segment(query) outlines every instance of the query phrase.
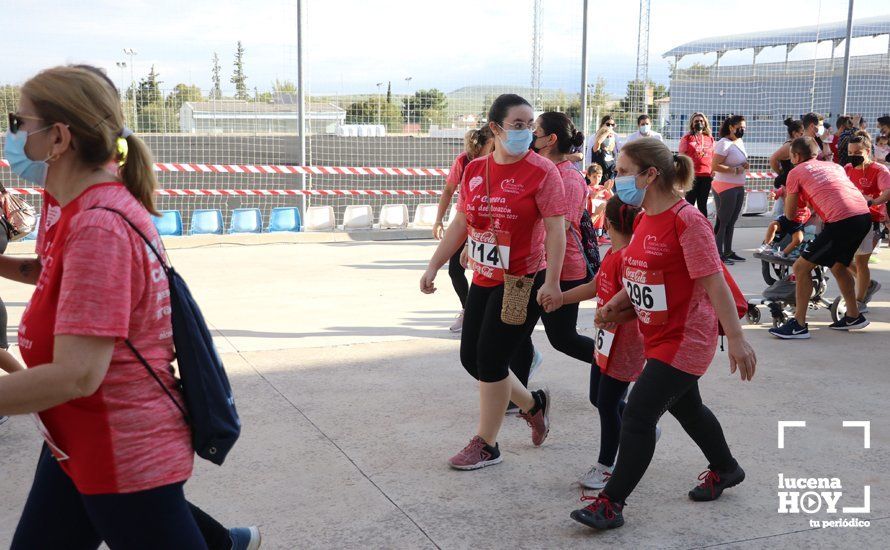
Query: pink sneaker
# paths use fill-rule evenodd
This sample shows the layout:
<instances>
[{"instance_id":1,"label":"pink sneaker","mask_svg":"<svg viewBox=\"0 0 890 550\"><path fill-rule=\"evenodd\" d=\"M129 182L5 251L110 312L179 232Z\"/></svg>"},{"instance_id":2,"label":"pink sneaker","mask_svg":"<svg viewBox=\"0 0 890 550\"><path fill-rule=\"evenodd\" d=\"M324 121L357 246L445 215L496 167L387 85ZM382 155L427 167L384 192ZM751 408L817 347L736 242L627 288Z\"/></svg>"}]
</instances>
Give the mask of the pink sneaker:
<instances>
[{"instance_id":1,"label":"pink sneaker","mask_svg":"<svg viewBox=\"0 0 890 550\"><path fill-rule=\"evenodd\" d=\"M526 420L532 431L532 441L535 446L541 446L549 434L550 420L550 394L547 388L532 392L536 397L536 403L540 404L533 407L534 414L530 411L525 413L521 412L519 416Z\"/></svg>"},{"instance_id":2,"label":"pink sneaker","mask_svg":"<svg viewBox=\"0 0 890 550\"><path fill-rule=\"evenodd\" d=\"M468 445L460 452L449 460L450 467L460 470L473 470L500 463L502 460L497 444L493 447L487 444L479 435L473 437Z\"/></svg>"}]
</instances>

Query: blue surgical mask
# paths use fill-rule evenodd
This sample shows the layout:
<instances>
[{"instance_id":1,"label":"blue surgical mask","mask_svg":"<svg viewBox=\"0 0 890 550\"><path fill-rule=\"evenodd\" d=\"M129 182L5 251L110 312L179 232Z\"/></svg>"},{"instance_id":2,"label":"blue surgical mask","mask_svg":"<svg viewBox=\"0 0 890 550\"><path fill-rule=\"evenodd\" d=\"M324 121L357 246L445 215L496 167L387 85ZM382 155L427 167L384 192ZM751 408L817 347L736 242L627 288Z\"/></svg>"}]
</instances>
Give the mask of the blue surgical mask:
<instances>
[{"instance_id":1,"label":"blue surgical mask","mask_svg":"<svg viewBox=\"0 0 890 550\"><path fill-rule=\"evenodd\" d=\"M644 124L639 127L639 129L640 133L645 135L649 134L651 127L652 126L648 124Z\"/></svg>"},{"instance_id":2,"label":"blue surgical mask","mask_svg":"<svg viewBox=\"0 0 890 550\"><path fill-rule=\"evenodd\" d=\"M526 128L522 130L506 130L507 134L507 139L500 138L507 153L512 156L516 156L520 155L528 150L534 138L533 133L531 129Z\"/></svg>"},{"instance_id":3,"label":"blue surgical mask","mask_svg":"<svg viewBox=\"0 0 890 550\"><path fill-rule=\"evenodd\" d=\"M37 161L30 159L25 152L25 147L29 133L23 129L15 133L8 130L6 134L4 145L4 153L12 171L22 179L40 187L44 187L48 168L48 164L45 160ZM48 127L32 132L35 133L43 131Z\"/></svg>"},{"instance_id":4,"label":"blue surgical mask","mask_svg":"<svg viewBox=\"0 0 890 550\"><path fill-rule=\"evenodd\" d=\"M637 176L628 175L626 176L619 176L614 179L614 186L616 193L621 201L626 204L631 206L638 207L642 205L646 191L646 188L641 189L637 188L636 183Z\"/></svg>"}]
</instances>

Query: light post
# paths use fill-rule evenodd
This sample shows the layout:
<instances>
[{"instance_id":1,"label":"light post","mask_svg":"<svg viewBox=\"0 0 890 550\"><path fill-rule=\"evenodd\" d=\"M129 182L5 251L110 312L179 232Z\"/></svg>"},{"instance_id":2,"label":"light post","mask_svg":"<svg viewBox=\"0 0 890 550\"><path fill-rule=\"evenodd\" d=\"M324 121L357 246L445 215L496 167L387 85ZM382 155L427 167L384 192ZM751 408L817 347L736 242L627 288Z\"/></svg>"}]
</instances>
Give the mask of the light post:
<instances>
[{"instance_id":1,"label":"light post","mask_svg":"<svg viewBox=\"0 0 890 550\"><path fill-rule=\"evenodd\" d=\"M383 82L376 83L378 91L377 97L378 101L377 123L378 127L381 123L382 100L381 93L381 89Z\"/></svg>"},{"instance_id":2,"label":"light post","mask_svg":"<svg viewBox=\"0 0 890 550\"><path fill-rule=\"evenodd\" d=\"M131 75L131 98L133 117L133 121L134 131L138 126L136 104L136 95L134 71L134 66L133 57L139 53L131 48L124 48L123 53L128 56L130 60L129 63Z\"/></svg>"},{"instance_id":3,"label":"light post","mask_svg":"<svg viewBox=\"0 0 890 550\"><path fill-rule=\"evenodd\" d=\"M123 87L125 83L125 74L124 70L128 67L126 62L116 62L116 66L120 69L120 88L121 96L125 96L124 92Z\"/></svg>"},{"instance_id":4,"label":"light post","mask_svg":"<svg viewBox=\"0 0 890 550\"><path fill-rule=\"evenodd\" d=\"M407 123L410 129L411 121L411 104L410 87L410 83L413 78L409 76L404 79L406 82L408 92L407 105Z\"/></svg>"}]
</instances>

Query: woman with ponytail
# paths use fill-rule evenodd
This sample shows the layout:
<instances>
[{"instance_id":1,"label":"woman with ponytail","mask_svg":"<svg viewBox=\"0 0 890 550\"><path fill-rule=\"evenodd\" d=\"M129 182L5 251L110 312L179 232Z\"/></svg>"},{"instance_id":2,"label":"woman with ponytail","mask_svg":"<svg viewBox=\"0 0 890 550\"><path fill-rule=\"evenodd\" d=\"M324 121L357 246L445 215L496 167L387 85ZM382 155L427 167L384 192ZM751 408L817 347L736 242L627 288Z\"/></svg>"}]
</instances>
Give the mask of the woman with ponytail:
<instances>
[{"instance_id":1,"label":"woman with ponytail","mask_svg":"<svg viewBox=\"0 0 890 550\"><path fill-rule=\"evenodd\" d=\"M730 372L740 371L742 380L752 379L756 365L755 353L744 337L731 291L708 222L699 210L685 202L684 193L693 179L693 164L689 157L673 154L663 142L644 138L623 146L617 162L616 194L627 206L644 207L622 258L622 289L596 311L596 325L609 331L619 324L636 318L642 335L646 363L629 396L621 421L620 453L611 476L599 496L582 498L593 503L570 514L574 520L597 529L610 529L624 525L623 510L626 500L647 470L654 453L658 420L669 411L703 452L709 465L699 478L702 482L687 494L694 501L717 500L724 490L741 483L746 475L730 451L719 421L702 402L698 381L706 371L716 352L719 320L728 340Z\"/></svg>"},{"instance_id":2,"label":"woman with ponytail","mask_svg":"<svg viewBox=\"0 0 890 550\"><path fill-rule=\"evenodd\" d=\"M193 456L189 426L125 342L131 342L174 397L180 392L171 367L174 356L168 283L159 264L167 259L155 257L124 220L124 216L163 250L152 221L156 183L149 148L125 126L117 94L95 71L81 67L58 67L41 72L23 85L18 111L11 115L4 149L13 171L21 178L45 189L36 259L0 258L0 275L37 286L19 325L20 352L28 368L0 378L0 414L37 413L45 444L38 463L34 482L13 539L12 548L98 547L103 540L110 548L207 548L183 494L183 484L191 476ZM106 170L112 162L122 164L119 175Z\"/></svg>"}]
</instances>

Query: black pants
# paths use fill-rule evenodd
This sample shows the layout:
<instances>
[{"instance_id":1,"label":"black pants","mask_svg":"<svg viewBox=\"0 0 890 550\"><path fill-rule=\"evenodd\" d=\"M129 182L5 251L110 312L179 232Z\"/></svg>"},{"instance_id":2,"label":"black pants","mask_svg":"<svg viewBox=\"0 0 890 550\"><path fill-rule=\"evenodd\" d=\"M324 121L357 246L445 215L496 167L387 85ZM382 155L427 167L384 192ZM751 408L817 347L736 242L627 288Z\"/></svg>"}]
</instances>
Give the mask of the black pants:
<instances>
[{"instance_id":1,"label":"black pants","mask_svg":"<svg viewBox=\"0 0 890 550\"><path fill-rule=\"evenodd\" d=\"M715 233L717 249L721 256L728 256L734 252L732 247L734 228L743 208L745 193L743 185L728 189L721 193L714 192L716 211Z\"/></svg>"},{"instance_id":2,"label":"black pants","mask_svg":"<svg viewBox=\"0 0 890 550\"><path fill-rule=\"evenodd\" d=\"M475 378L483 382L497 382L506 378L509 372L508 367L518 348L529 337L540 315L540 308L536 301L537 292L544 282L546 272L540 271L535 278L533 287L529 298L527 319L523 325L509 325L501 321L501 311L504 288L502 284L494 287L484 287L474 284L470 286L465 308L460 351L461 362L466 370Z\"/></svg>"},{"instance_id":3,"label":"black pants","mask_svg":"<svg viewBox=\"0 0 890 550\"><path fill-rule=\"evenodd\" d=\"M721 472L732 471L738 466L729 449L719 422L710 410L702 403L698 386L698 376L686 373L656 359L649 359L629 396L626 408L623 415L620 439L620 455L611 477L604 490L611 500L623 503L642 478L653 456L655 447L655 429L659 419L666 412L670 412L699 447L709 462L709 469Z\"/></svg>"},{"instance_id":4,"label":"black pants","mask_svg":"<svg viewBox=\"0 0 890 550\"><path fill-rule=\"evenodd\" d=\"M587 364L592 363L595 347L595 343L592 338L578 334L577 329L577 323L579 303L565 305L550 313L542 312L541 317L549 343L558 351ZM533 347L530 334L528 340L523 342L510 364L513 371L519 376L519 372L528 373L533 359ZM587 279L572 281L560 281L560 288L564 292L586 283Z\"/></svg>"},{"instance_id":5,"label":"black pants","mask_svg":"<svg viewBox=\"0 0 890 550\"><path fill-rule=\"evenodd\" d=\"M13 550L28 550L36 548L97 549L103 540L112 549L206 549L207 545L190 511L183 493L183 482L132 493L118 494L84 495L80 493L44 445L38 464L33 484L11 544Z\"/></svg>"},{"instance_id":6,"label":"black pants","mask_svg":"<svg viewBox=\"0 0 890 550\"><path fill-rule=\"evenodd\" d=\"M8 326L8 315L6 306L2 299L0 299L0 348L5 349L9 349L8 334L7 336ZM4 254L8 245L8 235L6 231L5 223L0 223L0 254Z\"/></svg>"},{"instance_id":7,"label":"black pants","mask_svg":"<svg viewBox=\"0 0 890 550\"><path fill-rule=\"evenodd\" d=\"M450 259L448 265L448 273L455 291L461 303L462 308L466 308L466 302L469 289L469 284L465 275L465 271L460 262L460 258L464 247L461 246Z\"/></svg>"},{"instance_id":8,"label":"black pants","mask_svg":"<svg viewBox=\"0 0 890 550\"><path fill-rule=\"evenodd\" d=\"M712 180L712 176L695 176L692 189L688 191L685 198L690 204L698 207L698 208L706 218L708 214L707 209L707 202L710 195Z\"/></svg>"},{"instance_id":9,"label":"black pants","mask_svg":"<svg viewBox=\"0 0 890 550\"><path fill-rule=\"evenodd\" d=\"M630 383L621 381L601 373L600 368L594 363L591 368L589 398L592 405L598 409L601 429L601 441L598 462L605 466L613 466L618 450L621 425L621 420L626 403L622 400Z\"/></svg>"},{"instance_id":10,"label":"black pants","mask_svg":"<svg viewBox=\"0 0 890 550\"><path fill-rule=\"evenodd\" d=\"M202 535L209 550L230 550L233 544L229 530L212 517L196 506L189 502L188 506Z\"/></svg>"}]
</instances>

